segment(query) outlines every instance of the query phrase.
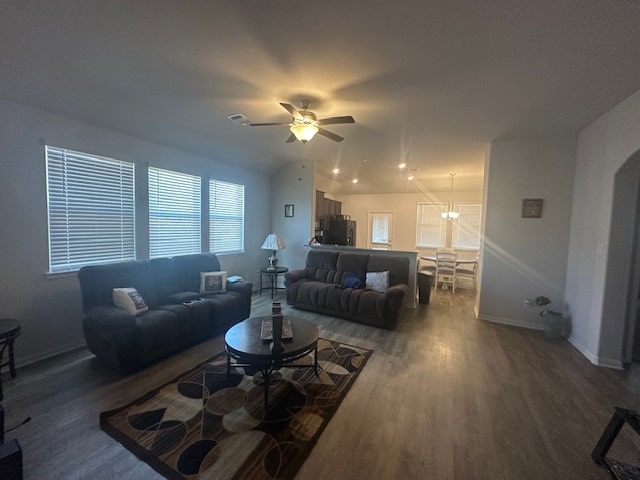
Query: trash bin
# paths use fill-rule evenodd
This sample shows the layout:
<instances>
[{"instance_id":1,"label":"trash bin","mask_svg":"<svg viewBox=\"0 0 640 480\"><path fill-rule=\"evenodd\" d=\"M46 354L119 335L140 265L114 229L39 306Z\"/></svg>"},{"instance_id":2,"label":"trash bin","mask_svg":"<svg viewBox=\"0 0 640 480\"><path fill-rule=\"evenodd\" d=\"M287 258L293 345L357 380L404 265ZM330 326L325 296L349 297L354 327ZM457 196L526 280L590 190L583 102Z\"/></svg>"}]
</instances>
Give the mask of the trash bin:
<instances>
[{"instance_id":1,"label":"trash bin","mask_svg":"<svg viewBox=\"0 0 640 480\"><path fill-rule=\"evenodd\" d=\"M429 304L433 273L429 272L419 271L417 275L418 288L419 294L419 304Z\"/></svg>"}]
</instances>

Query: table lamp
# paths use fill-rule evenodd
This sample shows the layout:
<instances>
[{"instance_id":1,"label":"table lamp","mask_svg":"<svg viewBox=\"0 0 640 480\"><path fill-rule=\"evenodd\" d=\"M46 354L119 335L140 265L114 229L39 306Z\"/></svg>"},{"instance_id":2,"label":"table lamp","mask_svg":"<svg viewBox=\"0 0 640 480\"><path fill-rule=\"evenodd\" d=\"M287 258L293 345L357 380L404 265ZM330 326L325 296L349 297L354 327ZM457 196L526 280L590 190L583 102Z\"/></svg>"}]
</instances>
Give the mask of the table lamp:
<instances>
[{"instance_id":1,"label":"table lamp","mask_svg":"<svg viewBox=\"0 0 640 480\"><path fill-rule=\"evenodd\" d=\"M267 234L267 236L261 248L267 250L271 250L272 254L269 258L269 269L275 269L277 265L278 261L276 255L277 250L281 250L287 247L281 237L274 233Z\"/></svg>"}]
</instances>

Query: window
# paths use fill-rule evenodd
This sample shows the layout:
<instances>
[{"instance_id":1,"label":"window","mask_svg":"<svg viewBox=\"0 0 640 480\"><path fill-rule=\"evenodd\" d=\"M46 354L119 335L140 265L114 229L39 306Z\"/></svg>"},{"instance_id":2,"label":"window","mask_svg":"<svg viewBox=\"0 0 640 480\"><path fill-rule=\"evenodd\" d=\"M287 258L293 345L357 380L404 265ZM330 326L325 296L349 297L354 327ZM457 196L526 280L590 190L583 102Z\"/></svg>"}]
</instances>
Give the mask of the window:
<instances>
[{"instance_id":1,"label":"window","mask_svg":"<svg viewBox=\"0 0 640 480\"><path fill-rule=\"evenodd\" d=\"M441 213L447 210L447 204L439 203L418 203L417 208L417 226L416 247L435 248L445 246L446 234L446 222L442 221Z\"/></svg>"},{"instance_id":2,"label":"window","mask_svg":"<svg viewBox=\"0 0 640 480\"><path fill-rule=\"evenodd\" d=\"M49 273L74 271L85 265L115 262L135 259L134 164L60 148L45 146L46 165L49 241Z\"/></svg>"},{"instance_id":3,"label":"window","mask_svg":"<svg viewBox=\"0 0 640 480\"><path fill-rule=\"evenodd\" d=\"M460 248L479 249L480 245L480 232L482 209L482 203L462 203L458 205L459 217L454 226L452 244L453 248Z\"/></svg>"},{"instance_id":4,"label":"window","mask_svg":"<svg viewBox=\"0 0 640 480\"><path fill-rule=\"evenodd\" d=\"M232 253L244 251L244 186L215 180L209 180L209 220L210 242L210 251L217 254L222 253Z\"/></svg>"},{"instance_id":5,"label":"window","mask_svg":"<svg viewBox=\"0 0 640 480\"><path fill-rule=\"evenodd\" d=\"M152 167L148 168L149 195L149 258L195 253L201 252L201 187L200 177Z\"/></svg>"}]
</instances>

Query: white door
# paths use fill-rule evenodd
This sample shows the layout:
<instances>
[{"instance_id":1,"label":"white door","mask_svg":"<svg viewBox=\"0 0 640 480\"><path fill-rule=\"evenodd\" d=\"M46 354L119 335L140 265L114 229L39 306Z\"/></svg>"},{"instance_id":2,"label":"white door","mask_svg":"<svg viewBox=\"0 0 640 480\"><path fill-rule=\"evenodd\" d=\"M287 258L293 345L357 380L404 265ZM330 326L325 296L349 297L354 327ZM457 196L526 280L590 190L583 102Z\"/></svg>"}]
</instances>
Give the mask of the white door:
<instances>
[{"instance_id":1,"label":"white door","mask_svg":"<svg viewBox=\"0 0 640 480\"><path fill-rule=\"evenodd\" d=\"M376 211L374 212L369 212L368 248L374 249L389 250L393 247L393 231L394 212L384 211Z\"/></svg>"}]
</instances>

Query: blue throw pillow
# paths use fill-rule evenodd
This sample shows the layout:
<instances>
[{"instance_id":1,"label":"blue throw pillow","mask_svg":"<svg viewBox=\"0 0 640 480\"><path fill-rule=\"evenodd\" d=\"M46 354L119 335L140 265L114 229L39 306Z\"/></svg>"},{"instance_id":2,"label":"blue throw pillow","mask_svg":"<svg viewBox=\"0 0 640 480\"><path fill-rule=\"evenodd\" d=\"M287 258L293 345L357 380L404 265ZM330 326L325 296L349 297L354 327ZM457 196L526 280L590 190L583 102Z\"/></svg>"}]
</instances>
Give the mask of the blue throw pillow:
<instances>
[{"instance_id":1,"label":"blue throw pillow","mask_svg":"<svg viewBox=\"0 0 640 480\"><path fill-rule=\"evenodd\" d=\"M344 275L342 283L342 288L351 288L355 289L362 288L362 282L357 273L349 272Z\"/></svg>"}]
</instances>

